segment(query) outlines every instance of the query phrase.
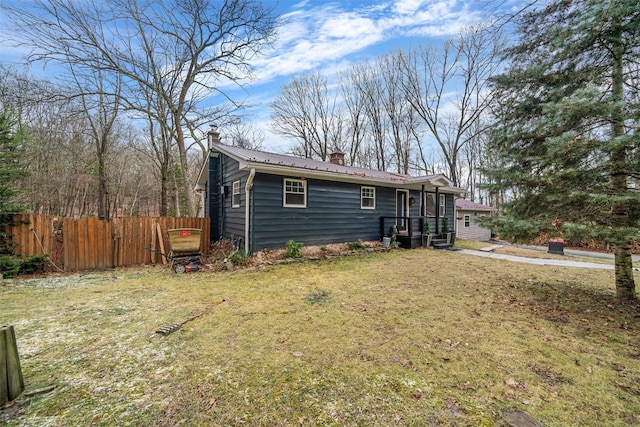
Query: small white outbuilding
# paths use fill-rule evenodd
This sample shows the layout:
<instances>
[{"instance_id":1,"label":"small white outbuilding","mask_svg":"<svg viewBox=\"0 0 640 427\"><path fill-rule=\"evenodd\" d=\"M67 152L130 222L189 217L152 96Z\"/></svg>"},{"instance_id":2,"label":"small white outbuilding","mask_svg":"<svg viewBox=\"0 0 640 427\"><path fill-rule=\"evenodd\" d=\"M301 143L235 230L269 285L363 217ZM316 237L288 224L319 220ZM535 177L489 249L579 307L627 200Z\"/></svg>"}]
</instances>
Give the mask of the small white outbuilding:
<instances>
[{"instance_id":1,"label":"small white outbuilding","mask_svg":"<svg viewBox=\"0 0 640 427\"><path fill-rule=\"evenodd\" d=\"M456 237L465 240L486 241L491 238L491 230L483 227L476 220L482 216L492 216L496 214L497 209L486 205L463 199L456 199Z\"/></svg>"}]
</instances>

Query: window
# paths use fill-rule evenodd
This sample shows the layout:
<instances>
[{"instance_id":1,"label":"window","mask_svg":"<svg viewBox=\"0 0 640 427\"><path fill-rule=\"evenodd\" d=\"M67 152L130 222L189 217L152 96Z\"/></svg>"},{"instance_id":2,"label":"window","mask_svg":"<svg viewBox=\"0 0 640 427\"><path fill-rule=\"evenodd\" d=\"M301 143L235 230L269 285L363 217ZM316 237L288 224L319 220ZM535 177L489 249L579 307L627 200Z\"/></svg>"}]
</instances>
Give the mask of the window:
<instances>
[{"instance_id":1,"label":"window","mask_svg":"<svg viewBox=\"0 0 640 427\"><path fill-rule=\"evenodd\" d=\"M470 226L470 216L471 215L468 214L464 215L464 226L465 228L469 228Z\"/></svg>"},{"instance_id":2,"label":"window","mask_svg":"<svg viewBox=\"0 0 640 427\"><path fill-rule=\"evenodd\" d=\"M361 209L375 209L375 187L361 187Z\"/></svg>"},{"instance_id":3,"label":"window","mask_svg":"<svg viewBox=\"0 0 640 427\"><path fill-rule=\"evenodd\" d=\"M240 207L240 181L239 180L233 182L232 201L232 206L233 208Z\"/></svg>"},{"instance_id":4,"label":"window","mask_svg":"<svg viewBox=\"0 0 640 427\"><path fill-rule=\"evenodd\" d=\"M440 194L439 213L440 218L445 216L446 208L446 198L444 194Z\"/></svg>"},{"instance_id":5,"label":"window","mask_svg":"<svg viewBox=\"0 0 640 427\"><path fill-rule=\"evenodd\" d=\"M426 208L427 216L430 217L435 217L435 194L433 193L425 193L425 201L424 201Z\"/></svg>"},{"instance_id":6,"label":"window","mask_svg":"<svg viewBox=\"0 0 640 427\"><path fill-rule=\"evenodd\" d=\"M284 179L284 207L295 207L302 208L306 207L306 181L302 180L290 179Z\"/></svg>"}]
</instances>

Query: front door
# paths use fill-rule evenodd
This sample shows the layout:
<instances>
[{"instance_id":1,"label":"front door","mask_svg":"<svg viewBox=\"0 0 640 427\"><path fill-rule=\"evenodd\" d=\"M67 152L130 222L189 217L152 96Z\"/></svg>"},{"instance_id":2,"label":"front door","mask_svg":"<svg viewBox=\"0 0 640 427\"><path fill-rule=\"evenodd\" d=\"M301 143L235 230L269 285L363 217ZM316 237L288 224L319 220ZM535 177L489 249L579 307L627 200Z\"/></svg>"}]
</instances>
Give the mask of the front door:
<instances>
[{"instance_id":1,"label":"front door","mask_svg":"<svg viewBox=\"0 0 640 427\"><path fill-rule=\"evenodd\" d=\"M399 232L406 231L407 229L407 219L405 218L409 216L409 190L397 190L396 213L397 218L396 223L397 228Z\"/></svg>"}]
</instances>

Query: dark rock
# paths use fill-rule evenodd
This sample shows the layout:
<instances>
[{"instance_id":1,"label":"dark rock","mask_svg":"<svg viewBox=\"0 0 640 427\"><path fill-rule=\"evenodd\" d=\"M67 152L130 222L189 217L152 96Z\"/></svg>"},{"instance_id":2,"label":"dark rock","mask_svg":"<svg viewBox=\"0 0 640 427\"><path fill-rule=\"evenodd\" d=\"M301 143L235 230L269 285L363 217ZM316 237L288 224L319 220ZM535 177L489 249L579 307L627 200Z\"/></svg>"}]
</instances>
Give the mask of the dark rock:
<instances>
[{"instance_id":1,"label":"dark rock","mask_svg":"<svg viewBox=\"0 0 640 427\"><path fill-rule=\"evenodd\" d=\"M516 409L509 409L502 412L502 415L507 426L512 427L544 427L544 425L530 415L526 413Z\"/></svg>"}]
</instances>

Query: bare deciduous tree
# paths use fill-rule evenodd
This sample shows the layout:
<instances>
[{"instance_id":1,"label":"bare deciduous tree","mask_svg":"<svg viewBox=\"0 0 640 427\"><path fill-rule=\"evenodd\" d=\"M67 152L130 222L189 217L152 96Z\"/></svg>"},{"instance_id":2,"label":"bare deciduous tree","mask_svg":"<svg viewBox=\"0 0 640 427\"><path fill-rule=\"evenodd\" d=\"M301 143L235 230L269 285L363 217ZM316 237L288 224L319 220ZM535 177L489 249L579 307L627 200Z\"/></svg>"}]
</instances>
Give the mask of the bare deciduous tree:
<instances>
[{"instance_id":1,"label":"bare deciduous tree","mask_svg":"<svg viewBox=\"0 0 640 427\"><path fill-rule=\"evenodd\" d=\"M459 162L461 151L465 144L475 136L479 130L477 124L490 103L490 95L486 81L496 70L499 64L498 52L500 47L500 36L481 27L473 27L465 30L457 38L446 41L441 49L432 44L418 49L406 56L403 66L405 95L428 130L430 135L440 148L448 169L448 174L455 185L460 185L460 177Z\"/></svg>"},{"instance_id":2,"label":"bare deciduous tree","mask_svg":"<svg viewBox=\"0 0 640 427\"><path fill-rule=\"evenodd\" d=\"M224 140L229 142L231 145L247 149L251 149L260 150L262 147L266 137L262 130L251 125L243 122L240 120L235 120L225 126L224 135Z\"/></svg>"},{"instance_id":3,"label":"bare deciduous tree","mask_svg":"<svg viewBox=\"0 0 640 427\"><path fill-rule=\"evenodd\" d=\"M96 94L86 96L84 105L75 85L67 87L38 80L32 76L0 68L0 109L14 111L19 118L21 130L25 135L23 146L24 156L29 162L24 162L25 176L18 184L22 193L19 201L29 207L29 211L54 215L79 217L99 214L100 175L96 152L98 140L92 129L105 135L103 155L105 176L109 191L104 193L105 211L109 217L141 213L158 215L158 181L153 173L154 169L150 156L142 155L143 150L151 148L135 146L134 140L142 140L137 129L127 125L120 119L112 121L109 132L101 132L109 127L101 125ZM112 117L113 98L102 106L103 119Z\"/></svg>"},{"instance_id":4,"label":"bare deciduous tree","mask_svg":"<svg viewBox=\"0 0 640 427\"><path fill-rule=\"evenodd\" d=\"M295 77L288 83L282 86L280 95L271 103L271 126L275 133L294 138L299 141L299 145L295 150L297 154L307 158L326 160L334 147L341 145L343 125L343 118L336 94L331 92L328 87L327 78L319 73L312 73L299 77Z\"/></svg>"},{"instance_id":5,"label":"bare deciduous tree","mask_svg":"<svg viewBox=\"0 0 640 427\"><path fill-rule=\"evenodd\" d=\"M140 88L144 87L155 92L158 98L162 98L168 115L166 125L178 151L178 163L183 177L188 176L187 139L184 131L204 116L218 116L228 114L229 108L202 110L198 108L203 99L215 93L231 101L222 88L229 83L239 84L251 74L250 59L273 40L277 21L272 8L265 7L256 0L175 0L163 2L144 2L133 0L115 0L108 2L93 0L78 2L67 0L34 0L33 8L3 5L22 42L34 49L29 60L55 61L74 67L81 67L121 76L126 89L122 94L123 104L130 109L144 111L148 104L140 106ZM185 178L182 183L182 190L189 215L195 215L196 211L191 184ZM231 108L238 106L238 102L230 102Z\"/></svg>"},{"instance_id":6,"label":"bare deciduous tree","mask_svg":"<svg viewBox=\"0 0 640 427\"><path fill-rule=\"evenodd\" d=\"M97 215L99 219L110 219L109 198L109 172L107 168L107 159L111 146L115 141L114 130L119 113L120 101L120 79L117 75L115 82L108 82L105 75L99 71L81 75L71 68L70 72L75 82L79 99L82 107L80 113L88 125L89 136L94 143L97 167Z\"/></svg>"}]
</instances>

